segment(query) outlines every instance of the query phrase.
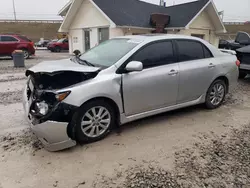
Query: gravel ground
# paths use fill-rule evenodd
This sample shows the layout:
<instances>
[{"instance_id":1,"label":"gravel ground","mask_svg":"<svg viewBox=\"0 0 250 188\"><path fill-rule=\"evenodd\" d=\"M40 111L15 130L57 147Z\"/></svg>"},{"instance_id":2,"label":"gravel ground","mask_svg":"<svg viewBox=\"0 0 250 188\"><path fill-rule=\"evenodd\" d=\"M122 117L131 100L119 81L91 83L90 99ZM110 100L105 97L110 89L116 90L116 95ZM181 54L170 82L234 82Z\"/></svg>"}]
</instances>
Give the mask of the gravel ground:
<instances>
[{"instance_id":1,"label":"gravel ground","mask_svg":"<svg viewBox=\"0 0 250 188\"><path fill-rule=\"evenodd\" d=\"M229 188L250 187L250 167L249 163L250 145L250 118L249 114L250 108L250 78L240 81L236 89L227 96L223 106L215 110L207 110L200 106L191 107L162 114L134 122L121 127L121 133L113 133L105 139L99 142L81 146L77 146L68 150L54 153L45 151L40 143L31 132L28 124L23 116L21 100L22 92L22 85L25 81L24 69L14 69L11 65L11 60L0 60L0 154L0 187L7 188L51 188L55 187L64 188L93 188L121 187L128 188L132 187L139 188L155 187L176 188L202 187ZM69 57L65 54L54 54L44 51L38 53L36 58L27 61L27 67L48 59L59 59Z\"/></svg>"},{"instance_id":2,"label":"gravel ground","mask_svg":"<svg viewBox=\"0 0 250 188\"><path fill-rule=\"evenodd\" d=\"M195 143L193 147L178 151L174 155L175 161L173 170L169 171L162 168L160 165L150 164L146 166L138 166L128 169L124 172L118 172L115 177L111 178L103 177L101 181L93 184L93 187L104 187L137 188L146 188L150 187L169 188L191 188L195 187L222 188L229 188L250 187L250 125L246 125L241 129L234 129L227 135L218 136L212 132L208 135L202 135L200 142Z\"/></svg>"}]
</instances>

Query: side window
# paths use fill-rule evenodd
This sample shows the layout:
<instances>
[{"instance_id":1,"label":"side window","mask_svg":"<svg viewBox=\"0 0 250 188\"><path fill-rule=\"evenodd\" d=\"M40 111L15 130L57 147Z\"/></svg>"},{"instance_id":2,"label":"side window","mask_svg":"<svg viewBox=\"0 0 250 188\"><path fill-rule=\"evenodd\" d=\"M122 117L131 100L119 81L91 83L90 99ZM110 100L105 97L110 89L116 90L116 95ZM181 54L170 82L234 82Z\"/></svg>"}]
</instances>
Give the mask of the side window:
<instances>
[{"instance_id":1,"label":"side window","mask_svg":"<svg viewBox=\"0 0 250 188\"><path fill-rule=\"evenodd\" d=\"M205 58L209 58L213 57L213 56L209 49L203 45L201 46L203 46L204 54Z\"/></svg>"},{"instance_id":2,"label":"side window","mask_svg":"<svg viewBox=\"0 0 250 188\"><path fill-rule=\"evenodd\" d=\"M177 45L179 54L179 61L188 61L193 60L202 59L204 58L204 54L202 44L198 42L189 40L178 40L176 41Z\"/></svg>"},{"instance_id":3,"label":"side window","mask_svg":"<svg viewBox=\"0 0 250 188\"><path fill-rule=\"evenodd\" d=\"M151 44L150 44L144 48L134 55L133 55L131 60L135 61L139 61L143 63L143 67L146 68L163 65L174 63L175 61L173 50L172 43L171 41L161 41L163 42L159 42Z\"/></svg>"},{"instance_id":4,"label":"side window","mask_svg":"<svg viewBox=\"0 0 250 188\"><path fill-rule=\"evenodd\" d=\"M15 38L10 36L1 36L1 42L14 42L19 41Z\"/></svg>"}]
</instances>

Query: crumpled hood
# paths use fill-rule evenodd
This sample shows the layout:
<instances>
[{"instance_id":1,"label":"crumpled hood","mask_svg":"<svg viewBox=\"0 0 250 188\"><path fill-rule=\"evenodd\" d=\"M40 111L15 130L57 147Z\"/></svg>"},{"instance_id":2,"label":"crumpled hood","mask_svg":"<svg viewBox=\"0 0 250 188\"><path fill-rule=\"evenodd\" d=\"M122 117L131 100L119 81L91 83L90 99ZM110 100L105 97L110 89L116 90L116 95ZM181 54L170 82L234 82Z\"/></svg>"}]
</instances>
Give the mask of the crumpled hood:
<instances>
[{"instance_id":1,"label":"crumpled hood","mask_svg":"<svg viewBox=\"0 0 250 188\"><path fill-rule=\"evenodd\" d=\"M40 72L43 73L49 73L65 71L84 72L86 73L95 72L101 69L100 67L95 67L83 65L79 64L74 62L69 59L62 59L64 60L60 60L48 61L42 62L32 67L26 71L26 76L29 76L31 72L36 73Z\"/></svg>"}]
</instances>

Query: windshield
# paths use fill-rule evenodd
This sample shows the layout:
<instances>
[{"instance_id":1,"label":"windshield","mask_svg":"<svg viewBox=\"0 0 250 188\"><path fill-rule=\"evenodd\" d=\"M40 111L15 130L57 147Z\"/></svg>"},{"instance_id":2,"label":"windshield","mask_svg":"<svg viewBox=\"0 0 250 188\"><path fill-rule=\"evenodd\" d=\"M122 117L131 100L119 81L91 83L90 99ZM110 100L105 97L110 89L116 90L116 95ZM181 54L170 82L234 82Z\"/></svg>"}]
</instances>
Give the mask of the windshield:
<instances>
[{"instance_id":1,"label":"windshield","mask_svg":"<svg viewBox=\"0 0 250 188\"><path fill-rule=\"evenodd\" d=\"M124 38L120 39L113 39L106 41L95 47L86 52L80 56L80 59L91 63L92 64L97 66L108 67L114 64L130 51L136 46L140 43L140 41L136 41L129 39Z\"/></svg>"},{"instance_id":2,"label":"windshield","mask_svg":"<svg viewBox=\"0 0 250 188\"><path fill-rule=\"evenodd\" d=\"M59 43L63 43L65 39L61 39L57 41Z\"/></svg>"}]
</instances>

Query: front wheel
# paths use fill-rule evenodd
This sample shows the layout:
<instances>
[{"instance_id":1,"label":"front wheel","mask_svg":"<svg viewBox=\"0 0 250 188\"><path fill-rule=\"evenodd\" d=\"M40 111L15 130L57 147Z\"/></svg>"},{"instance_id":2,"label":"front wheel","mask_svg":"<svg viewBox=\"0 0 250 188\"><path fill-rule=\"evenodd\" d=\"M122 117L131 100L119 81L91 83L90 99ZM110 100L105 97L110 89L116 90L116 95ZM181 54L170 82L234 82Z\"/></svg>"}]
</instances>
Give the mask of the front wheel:
<instances>
[{"instance_id":1,"label":"front wheel","mask_svg":"<svg viewBox=\"0 0 250 188\"><path fill-rule=\"evenodd\" d=\"M107 136L112 128L115 124L115 114L114 110L110 104L103 100L96 100L87 103L80 108L79 111L73 120L75 122L76 128L76 140L80 143L88 143L98 141L102 139Z\"/></svg>"},{"instance_id":2,"label":"front wheel","mask_svg":"<svg viewBox=\"0 0 250 188\"><path fill-rule=\"evenodd\" d=\"M214 109L220 107L223 102L225 98L227 88L225 82L222 80L217 80L213 82L209 88L206 95L206 99L205 104L208 109Z\"/></svg>"}]
</instances>

